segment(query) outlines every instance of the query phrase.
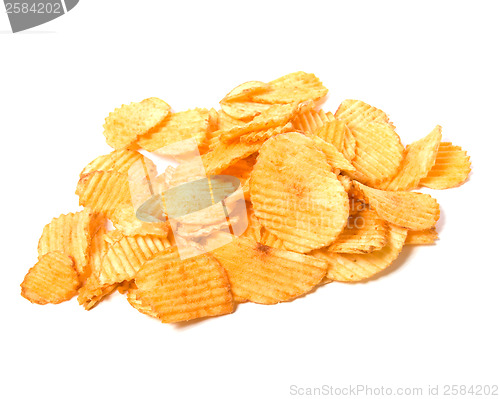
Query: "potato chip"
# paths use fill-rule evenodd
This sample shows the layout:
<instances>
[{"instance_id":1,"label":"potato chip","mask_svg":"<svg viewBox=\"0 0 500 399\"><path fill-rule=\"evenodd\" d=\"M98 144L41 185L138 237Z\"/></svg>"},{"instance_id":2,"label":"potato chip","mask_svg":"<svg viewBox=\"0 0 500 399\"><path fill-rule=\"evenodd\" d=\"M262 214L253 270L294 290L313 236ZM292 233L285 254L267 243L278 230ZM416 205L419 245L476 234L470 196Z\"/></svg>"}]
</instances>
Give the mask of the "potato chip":
<instances>
[{"instance_id":1,"label":"potato chip","mask_svg":"<svg viewBox=\"0 0 500 399\"><path fill-rule=\"evenodd\" d=\"M420 182L421 185L432 189L446 189L456 187L462 184L466 181L471 169L470 157L468 156L466 151L463 151L461 147L452 145L452 143L445 142L440 143L435 163L427 175Z\"/></svg>"},{"instance_id":2,"label":"potato chip","mask_svg":"<svg viewBox=\"0 0 500 399\"><path fill-rule=\"evenodd\" d=\"M388 227L387 222L380 218L374 210L368 208L361 211L351 213L346 226L341 234L337 238L328 248L329 251L340 253L350 253L354 254L369 253L383 248L387 244Z\"/></svg>"},{"instance_id":3,"label":"potato chip","mask_svg":"<svg viewBox=\"0 0 500 399\"><path fill-rule=\"evenodd\" d=\"M403 158L404 149L396 132L387 124L383 123L372 122L370 123L357 125L351 129L356 141L356 155L351 161L357 172L351 174L355 179L363 183L375 186L385 180L393 178L397 173Z\"/></svg>"},{"instance_id":4,"label":"potato chip","mask_svg":"<svg viewBox=\"0 0 500 399\"><path fill-rule=\"evenodd\" d=\"M269 247L246 238L240 237L230 243L213 251L213 255L217 258L227 272L233 294L238 297L245 298L255 303L270 304L291 300L308 292L321 281L326 272L327 264L310 256Z\"/></svg>"},{"instance_id":5,"label":"potato chip","mask_svg":"<svg viewBox=\"0 0 500 399\"><path fill-rule=\"evenodd\" d=\"M136 215L136 210L129 204L123 204L118 206L110 216L114 226L125 234L130 236L141 235L149 235L164 236L168 235L170 231L170 225L166 222L157 222L159 223L145 222L138 219Z\"/></svg>"},{"instance_id":6,"label":"potato chip","mask_svg":"<svg viewBox=\"0 0 500 399\"><path fill-rule=\"evenodd\" d=\"M265 130L276 127L285 125L299 113L302 109L306 109L312 107L312 102L305 103L276 104L271 107L257 116L252 120L244 125L240 126L236 126L228 130L221 132L220 136L220 140L224 142L229 142L249 133L260 130Z\"/></svg>"},{"instance_id":7,"label":"potato chip","mask_svg":"<svg viewBox=\"0 0 500 399\"><path fill-rule=\"evenodd\" d=\"M240 102L243 100L249 100L252 95L259 94L268 91L270 88L270 84L258 81L250 81L239 85L233 89L225 96L221 102L232 102L236 101Z\"/></svg>"},{"instance_id":8,"label":"potato chip","mask_svg":"<svg viewBox=\"0 0 500 399\"><path fill-rule=\"evenodd\" d=\"M328 121L334 118L331 112L326 113L322 110L317 111L314 109L308 109L300 112L292 121L294 128L305 133L314 133L322 126Z\"/></svg>"},{"instance_id":9,"label":"potato chip","mask_svg":"<svg viewBox=\"0 0 500 399\"><path fill-rule=\"evenodd\" d=\"M99 281L101 285L106 285L119 283L133 279L143 263L157 253L171 246L167 237L145 236L124 236L120 239L111 245L110 245L101 260L99 275Z\"/></svg>"},{"instance_id":10,"label":"potato chip","mask_svg":"<svg viewBox=\"0 0 500 399\"><path fill-rule=\"evenodd\" d=\"M111 219L115 210L123 205L128 205L132 207L128 181L128 176L121 173L106 171L95 171L83 175L80 179L77 186L76 193L79 197L79 203L85 207L89 208L97 213L101 213Z\"/></svg>"},{"instance_id":11,"label":"potato chip","mask_svg":"<svg viewBox=\"0 0 500 399\"><path fill-rule=\"evenodd\" d=\"M394 127L387 114L380 110L361 101L349 99L350 100L344 100L339 107L334 115L336 119L344 121L349 128L352 129L361 125L366 125L375 122L389 125L393 130Z\"/></svg>"},{"instance_id":12,"label":"potato chip","mask_svg":"<svg viewBox=\"0 0 500 399\"><path fill-rule=\"evenodd\" d=\"M341 232L346 224L349 212L348 195L326 161L326 156L316 148L313 140L299 133L286 133L271 138L262 145L258 158L250 177L250 195L256 215L263 226L282 240L287 248L299 252L305 252L331 244Z\"/></svg>"},{"instance_id":13,"label":"potato chip","mask_svg":"<svg viewBox=\"0 0 500 399\"><path fill-rule=\"evenodd\" d=\"M284 242L274 234L270 232L270 231L263 227L262 226L261 233L261 237L259 241L258 242L264 245L274 248L285 250L287 249Z\"/></svg>"},{"instance_id":14,"label":"potato chip","mask_svg":"<svg viewBox=\"0 0 500 399\"><path fill-rule=\"evenodd\" d=\"M225 271L214 257L207 255L202 255L180 261L175 246L157 254L145 263L137 274L135 280L137 286L136 297L145 305L151 307L161 321L167 323L185 321L203 317L215 316L232 313L234 308L229 282Z\"/></svg>"},{"instance_id":15,"label":"potato chip","mask_svg":"<svg viewBox=\"0 0 500 399\"><path fill-rule=\"evenodd\" d=\"M396 176L389 181L379 184L378 188L393 191L398 191L402 190L409 191L418 187L420 181L427 176L435 162L438 151L439 144L442 136L441 132L442 128L438 124L434 130L425 137L407 146L404 153L402 163Z\"/></svg>"},{"instance_id":16,"label":"potato chip","mask_svg":"<svg viewBox=\"0 0 500 399\"><path fill-rule=\"evenodd\" d=\"M348 161L350 161L355 157L356 142L353 135L348 127L343 121L333 119L324 122L324 124L314 131L315 135L334 146L341 152Z\"/></svg>"},{"instance_id":17,"label":"potato chip","mask_svg":"<svg viewBox=\"0 0 500 399\"><path fill-rule=\"evenodd\" d=\"M80 174L80 177L88 173L96 171L112 171L122 173L126 175L131 166L144 157L139 152L131 150L116 150L108 154L99 156L87 165Z\"/></svg>"},{"instance_id":18,"label":"potato chip","mask_svg":"<svg viewBox=\"0 0 500 399\"><path fill-rule=\"evenodd\" d=\"M304 134L308 137L314 142L315 146L325 154L328 162L332 168L341 170L349 172L355 172L356 170L354 167L335 146L325 141L319 137L313 134Z\"/></svg>"},{"instance_id":19,"label":"potato chip","mask_svg":"<svg viewBox=\"0 0 500 399\"><path fill-rule=\"evenodd\" d=\"M128 289L127 295L127 299L131 306L140 312L147 315L155 318L159 318L158 313L154 312L151 306L145 305L141 300L137 298L137 286L133 282Z\"/></svg>"},{"instance_id":20,"label":"potato chip","mask_svg":"<svg viewBox=\"0 0 500 399\"><path fill-rule=\"evenodd\" d=\"M38 262L30 269L21 285L21 295L33 303L44 305L50 303L56 304L70 299L75 295L80 284L77 272L74 267L73 259L59 250L47 253L40 257Z\"/></svg>"},{"instance_id":21,"label":"potato chip","mask_svg":"<svg viewBox=\"0 0 500 399\"><path fill-rule=\"evenodd\" d=\"M107 144L118 150L128 148L138 137L147 133L154 128L167 117L170 111L170 106L163 101L157 98L149 98L137 103L132 103L128 105L123 105L110 114L106 119L104 126L104 134Z\"/></svg>"},{"instance_id":22,"label":"potato chip","mask_svg":"<svg viewBox=\"0 0 500 399\"><path fill-rule=\"evenodd\" d=\"M240 137L240 141L247 143L252 143L265 140L269 138L278 134L289 132L293 131L293 126L290 122L285 125L273 128L255 131L246 134Z\"/></svg>"},{"instance_id":23,"label":"potato chip","mask_svg":"<svg viewBox=\"0 0 500 399\"><path fill-rule=\"evenodd\" d=\"M409 231L404 245L427 245L434 244L438 238L438 234L435 227L425 230L415 231Z\"/></svg>"},{"instance_id":24,"label":"potato chip","mask_svg":"<svg viewBox=\"0 0 500 399\"><path fill-rule=\"evenodd\" d=\"M385 269L397 258L403 247L407 233L407 229L389 224L389 228L387 244L381 249L365 254L341 254L332 252L323 248L312 252L311 255L327 262L328 266L326 277L334 281L349 282L354 282L363 280L373 276Z\"/></svg>"},{"instance_id":25,"label":"potato chip","mask_svg":"<svg viewBox=\"0 0 500 399\"><path fill-rule=\"evenodd\" d=\"M208 124L204 142L199 146L199 152L201 156L209 150L210 146L213 142L218 142L219 122L219 115L218 111L213 108L211 108L208 113Z\"/></svg>"},{"instance_id":26,"label":"potato chip","mask_svg":"<svg viewBox=\"0 0 500 399\"><path fill-rule=\"evenodd\" d=\"M209 110L202 108L194 109L170 114L163 122L147 134L140 137L137 141L137 145L143 149L152 152L157 152L163 155L179 156L184 154L187 148L179 142L192 138L197 140L196 141L199 146L204 145L209 125Z\"/></svg>"},{"instance_id":27,"label":"potato chip","mask_svg":"<svg viewBox=\"0 0 500 399\"><path fill-rule=\"evenodd\" d=\"M355 189L359 190L369 203L382 218L393 224L413 230L423 230L433 227L439 218L440 214L439 205L436 200L427 194L408 192L396 192L380 190L368 187L357 182L353 182Z\"/></svg>"},{"instance_id":28,"label":"potato chip","mask_svg":"<svg viewBox=\"0 0 500 399\"><path fill-rule=\"evenodd\" d=\"M309 100L318 101L324 98L327 94L328 90L314 74L300 71L283 76L273 81L269 82L269 89L261 93L252 95L251 99L255 102L275 104L284 104L296 102L304 102Z\"/></svg>"},{"instance_id":29,"label":"potato chip","mask_svg":"<svg viewBox=\"0 0 500 399\"><path fill-rule=\"evenodd\" d=\"M273 106L270 104L264 104L251 101L239 101L235 102L222 102L220 103L222 111L234 118L240 120L245 121L249 121L259 115L269 110Z\"/></svg>"},{"instance_id":30,"label":"potato chip","mask_svg":"<svg viewBox=\"0 0 500 399\"><path fill-rule=\"evenodd\" d=\"M66 214L52 219L52 221L44 227L43 232L38 244L38 253L39 259L44 255L50 252L56 251L60 251L71 257L74 262L74 266L78 274L83 276L89 260L89 250L91 238L105 221L100 215L93 213L90 210L86 209L79 212Z\"/></svg>"}]
</instances>

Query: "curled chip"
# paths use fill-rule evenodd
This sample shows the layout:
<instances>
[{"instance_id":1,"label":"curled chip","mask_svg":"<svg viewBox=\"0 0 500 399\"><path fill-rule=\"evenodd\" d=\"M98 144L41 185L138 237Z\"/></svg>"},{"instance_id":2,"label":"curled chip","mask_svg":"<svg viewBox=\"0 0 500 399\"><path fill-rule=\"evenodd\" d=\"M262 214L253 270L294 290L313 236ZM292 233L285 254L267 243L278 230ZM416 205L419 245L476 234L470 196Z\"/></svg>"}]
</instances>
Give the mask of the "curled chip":
<instances>
[{"instance_id":1,"label":"curled chip","mask_svg":"<svg viewBox=\"0 0 500 399\"><path fill-rule=\"evenodd\" d=\"M404 245L427 245L434 244L438 238L438 234L435 227L425 230L415 231L409 231Z\"/></svg>"},{"instance_id":2,"label":"curled chip","mask_svg":"<svg viewBox=\"0 0 500 399\"><path fill-rule=\"evenodd\" d=\"M388 228L387 222L380 218L374 210L367 208L360 211L351 211L346 227L336 240L328 247L328 250L337 253L369 253L382 248L386 245Z\"/></svg>"},{"instance_id":3,"label":"curled chip","mask_svg":"<svg viewBox=\"0 0 500 399\"><path fill-rule=\"evenodd\" d=\"M145 306L149 306L162 322L167 323L185 321L197 318L221 315L233 312L234 308L229 282L225 271L214 257L207 255L201 255L180 261L176 248L172 247L155 255L151 259L144 263L141 269L137 274L135 280L137 287L136 296Z\"/></svg>"},{"instance_id":4,"label":"curled chip","mask_svg":"<svg viewBox=\"0 0 500 399\"><path fill-rule=\"evenodd\" d=\"M168 116L163 122L149 132L138 139L137 144L142 149L152 152L156 152L163 155L176 156L184 155L186 151L190 151L190 147L184 148L182 141L189 139L194 138L200 147L205 142L209 125L210 114L208 109L196 108L188 111L173 113Z\"/></svg>"},{"instance_id":5,"label":"curled chip","mask_svg":"<svg viewBox=\"0 0 500 399\"><path fill-rule=\"evenodd\" d=\"M435 162L438 151L439 144L442 136L441 131L441 126L438 125L425 137L407 146L404 153L402 163L396 176L391 180L379 185L379 188L391 191L397 191L402 190L409 191L417 188L421 179L427 176Z\"/></svg>"},{"instance_id":6,"label":"curled chip","mask_svg":"<svg viewBox=\"0 0 500 399\"><path fill-rule=\"evenodd\" d=\"M305 133L316 133L319 128L323 126L326 122L334 119L334 115L330 112L326 113L322 110L317 111L314 109L307 109L301 111L292 121L294 128Z\"/></svg>"},{"instance_id":7,"label":"curled chip","mask_svg":"<svg viewBox=\"0 0 500 399\"><path fill-rule=\"evenodd\" d=\"M132 103L128 105L124 105L110 114L106 119L104 126L104 134L107 144L118 150L127 148L141 135L145 134L155 127L167 117L171 107L163 101L157 98L149 98L137 103Z\"/></svg>"},{"instance_id":8,"label":"curled chip","mask_svg":"<svg viewBox=\"0 0 500 399\"><path fill-rule=\"evenodd\" d=\"M139 152L131 150L116 150L108 154L99 156L87 165L80 174L80 177L91 172L98 171L112 171L127 174L130 167L138 161L141 161L144 157Z\"/></svg>"},{"instance_id":9,"label":"curled chip","mask_svg":"<svg viewBox=\"0 0 500 399\"><path fill-rule=\"evenodd\" d=\"M346 159L350 161L355 157L356 141L351 131L343 121L332 119L325 122L324 124L314 131L314 134L320 138L336 147L344 155Z\"/></svg>"},{"instance_id":10,"label":"curled chip","mask_svg":"<svg viewBox=\"0 0 500 399\"><path fill-rule=\"evenodd\" d=\"M253 302L265 304L272 304L293 299L308 292L321 281L326 271L326 263L310 256L269 247L246 238L240 237L229 244L215 250L213 254L217 258L228 274L232 292L235 297L247 299Z\"/></svg>"},{"instance_id":11,"label":"curled chip","mask_svg":"<svg viewBox=\"0 0 500 399\"><path fill-rule=\"evenodd\" d=\"M387 124L394 129L394 125L390 121L388 115L383 111L361 101L349 99L342 102L335 114L335 118L344 121L347 125L351 129L361 125L366 125L372 122Z\"/></svg>"},{"instance_id":12,"label":"curled chip","mask_svg":"<svg viewBox=\"0 0 500 399\"><path fill-rule=\"evenodd\" d=\"M395 176L399 169L403 156L404 149L402 145L399 137L390 125L384 123L373 122L369 123L356 125L350 129L356 141L355 157L351 161L357 172L351 174L357 181L374 186L386 180L391 179Z\"/></svg>"},{"instance_id":13,"label":"curled chip","mask_svg":"<svg viewBox=\"0 0 500 399\"><path fill-rule=\"evenodd\" d=\"M352 164L345 158L342 152L338 150L335 146L325 141L319 137L313 134L309 134L305 133L305 135L311 139L319 150L325 154L327 161L332 167L332 168L342 170L348 172L353 172L356 170Z\"/></svg>"},{"instance_id":14,"label":"curled chip","mask_svg":"<svg viewBox=\"0 0 500 399\"><path fill-rule=\"evenodd\" d=\"M437 156L434 165L425 178L421 179L420 183L422 186L434 189L446 189L456 187L464 183L466 180L471 170L471 165L469 157L466 152L460 147L448 142L444 142L439 145Z\"/></svg>"},{"instance_id":15,"label":"curled chip","mask_svg":"<svg viewBox=\"0 0 500 399\"><path fill-rule=\"evenodd\" d=\"M38 251L39 259L47 253L55 251L60 251L68 255L73 259L75 268L78 274L83 277L89 258L89 250L91 238L104 222L103 218L87 209L79 212L62 215L54 219L44 227L43 232L38 244Z\"/></svg>"},{"instance_id":16,"label":"curled chip","mask_svg":"<svg viewBox=\"0 0 500 399\"><path fill-rule=\"evenodd\" d=\"M439 205L436 200L429 195L420 193L408 192L394 192L375 189L365 186L358 182L354 182L354 187L367 199L370 204L382 218L393 224L413 230L423 230L433 227L439 218L440 214Z\"/></svg>"},{"instance_id":17,"label":"curled chip","mask_svg":"<svg viewBox=\"0 0 500 399\"><path fill-rule=\"evenodd\" d=\"M144 304L141 300L137 298L137 287L135 283L131 283L131 284L127 291L127 299L131 306L140 312L147 315L155 318L159 318L159 315L155 312L153 310L150 306Z\"/></svg>"},{"instance_id":18,"label":"curled chip","mask_svg":"<svg viewBox=\"0 0 500 399\"><path fill-rule=\"evenodd\" d=\"M247 100L251 99L251 95L259 94L268 91L271 86L267 83L256 81L250 81L239 85L230 91L223 99L220 103L226 102Z\"/></svg>"},{"instance_id":19,"label":"curled chip","mask_svg":"<svg viewBox=\"0 0 500 399\"><path fill-rule=\"evenodd\" d=\"M299 133L286 133L271 138L262 145L258 158L250 177L250 195L256 215L263 226L283 241L286 248L302 253L331 244L344 228L349 212L349 207L347 194L326 160L326 156L316 148L313 140Z\"/></svg>"},{"instance_id":20,"label":"curled chip","mask_svg":"<svg viewBox=\"0 0 500 399\"><path fill-rule=\"evenodd\" d=\"M231 101L224 101L220 103L222 111L236 119L244 121L248 121L264 112L270 108L271 108L271 104L266 104L258 103L250 101L239 101L235 102Z\"/></svg>"},{"instance_id":21,"label":"curled chip","mask_svg":"<svg viewBox=\"0 0 500 399\"><path fill-rule=\"evenodd\" d=\"M336 253L323 249L317 250L312 252L312 256L316 257L327 262L328 266L326 277L332 280L346 282L360 281L371 277L388 267L397 257L401 251L404 245L407 233L406 229L393 225L389 225L389 229L387 243L382 249L364 254L342 254Z\"/></svg>"},{"instance_id":22,"label":"curled chip","mask_svg":"<svg viewBox=\"0 0 500 399\"><path fill-rule=\"evenodd\" d=\"M49 252L40 257L39 261L30 269L21 285L21 295L33 303L44 305L50 303L56 304L70 299L75 295L80 284L77 273L74 267L73 261L70 257L59 251Z\"/></svg>"}]
</instances>

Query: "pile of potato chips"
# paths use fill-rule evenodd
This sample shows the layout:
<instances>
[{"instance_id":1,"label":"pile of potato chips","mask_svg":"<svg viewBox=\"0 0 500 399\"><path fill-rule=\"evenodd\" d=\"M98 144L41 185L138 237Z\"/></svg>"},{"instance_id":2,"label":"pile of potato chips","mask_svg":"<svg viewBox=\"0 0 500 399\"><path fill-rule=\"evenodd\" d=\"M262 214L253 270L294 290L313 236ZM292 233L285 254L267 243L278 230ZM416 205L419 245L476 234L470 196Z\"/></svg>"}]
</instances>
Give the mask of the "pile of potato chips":
<instances>
[{"instance_id":1,"label":"pile of potato chips","mask_svg":"<svg viewBox=\"0 0 500 399\"><path fill-rule=\"evenodd\" d=\"M39 260L29 271L21 285L23 296L36 304L59 303L78 295L78 302L88 311L116 289L125 296L134 308L163 322L176 322L231 313L236 303L249 301L262 304L273 304L302 296L318 285L334 281L355 282L370 278L388 267L398 256L404 245L433 244L437 238L436 226L440 213L438 202L429 195L412 191L420 187L444 190L465 183L470 171L470 161L465 151L449 142L443 142L440 125L416 142L403 146L394 126L386 113L359 100L344 100L334 114L319 107L329 92L315 75L298 71L269 82L250 81L237 86L220 101L221 110L197 108L174 113L168 104L155 97L117 108L106 119L103 132L107 142L115 151L92 160L81 172L76 190L83 210L54 218L44 229L38 245ZM132 164L145 159L144 153L170 148L168 156L182 159L186 150L180 143L187 139L195 139L207 175L225 174L239 178L245 195L249 228L238 238L208 253L185 259L179 256L169 222L146 222L137 218L127 178ZM204 240L209 229L195 229L191 232Z\"/></svg>"}]
</instances>

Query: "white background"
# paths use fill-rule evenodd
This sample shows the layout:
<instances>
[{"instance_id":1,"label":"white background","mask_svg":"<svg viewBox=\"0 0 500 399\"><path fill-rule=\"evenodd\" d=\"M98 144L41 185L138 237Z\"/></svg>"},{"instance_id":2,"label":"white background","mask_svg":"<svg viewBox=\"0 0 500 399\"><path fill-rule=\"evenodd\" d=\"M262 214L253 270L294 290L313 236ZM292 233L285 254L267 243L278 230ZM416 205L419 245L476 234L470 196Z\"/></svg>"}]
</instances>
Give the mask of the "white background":
<instances>
[{"instance_id":1,"label":"white background","mask_svg":"<svg viewBox=\"0 0 500 399\"><path fill-rule=\"evenodd\" d=\"M10 34L6 14L0 13L0 132L2 140L1 171L1 352L0 396L8 398L104 398L180 398L187 397L290 398L290 385L305 386L367 384L375 387L422 386L433 384L499 384L499 283L500 279L498 189L500 83L498 2L304 1L264 2L82 0L73 11L58 19L24 33ZM234 314L185 325L164 325L137 312L118 293L88 313L73 300L57 306L36 306L21 297L19 285L37 257L36 246L44 225L60 214L79 209L74 192L80 170L95 157L110 151L101 133L105 116L118 105L152 96L163 98L176 110L214 106L233 86L248 80L269 80L298 69L317 74L331 91L325 109L334 111L343 98L360 99L389 112L405 145L427 134L438 123L443 126L443 138L467 149L474 167L468 183L458 189L432 192L441 204L440 241L433 247L406 248L389 272L366 284L330 284L299 300L274 306L241 304Z\"/></svg>"}]
</instances>

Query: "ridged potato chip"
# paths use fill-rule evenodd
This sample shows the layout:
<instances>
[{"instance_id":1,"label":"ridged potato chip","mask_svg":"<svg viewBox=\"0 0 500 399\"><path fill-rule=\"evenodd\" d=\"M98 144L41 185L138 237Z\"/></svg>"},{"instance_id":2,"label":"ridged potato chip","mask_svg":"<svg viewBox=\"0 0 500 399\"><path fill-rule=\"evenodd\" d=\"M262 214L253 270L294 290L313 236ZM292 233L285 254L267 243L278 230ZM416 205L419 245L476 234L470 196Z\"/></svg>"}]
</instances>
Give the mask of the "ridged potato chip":
<instances>
[{"instance_id":1,"label":"ridged potato chip","mask_svg":"<svg viewBox=\"0 0 500 399\"><path fill-rule=\"evenodd\" d=\"M286 248L299 252L305 252L331 244L343 230L349 214L349 206L347 194L326 160L326 156L316 148L313 140L299 133L286 133L271 138L262 145L258 158L250 177L250 195L256 215L263 226L283 241Z\"/></svg>"},{"instance_id":2,"label":"ridged potato chip","mask_svg":"<svg viewBox=\"0 0 500 399\"><path fill-rule=\"evenodd\" d=\"M127 299L131 306L140 312L154 318L159 318L158 313L154 312L151 306L145 305L141 300L137 298L137 287L134 281L128 289L127 295Z\"/></svg>"},{"instance_id":3,"label":"ridged potato chip","mask_svg":"<svg viewBox=\"0 0 500 399\"><path fill-rule=\"evenodd\" d=\"M104 126L104 134L107 144L118 150L127 148L136 141L138 137L147 133L154 128L167 117L170 111L170 106L163 101L157 98L149 98L137 103L132 103L128 105L122 105L122 107L114 110L106 119Z\"/></svg>"},{"instance_id":4,"label":"ridged potato chip","mask_svg":"<svg viewBox=\"0 0 500 399\"><path fill-rule=\"evenodd\" d=\"M394 129L394 126L386 113L370 105L358 100L349 99L343 101L335 113L335 118L345 122L350 129L360 125L366 125L372 122L387 124Z\"/></svg>"},{"instance_id":5,"label":"ridged potato chip","mask_svg":"<svg viewBox=\"0 0 500 399\"><path fill-rule=\"evenodd\" d=\"M342 254L336 253L323 249L313 251L311 255L327 262L328 266L326 277L331 280L345 282L354 282L363 280L373 276L385 269L397 258L404 245L407 234L407 230L401 227L389 225L388 239L386 244L382 249L364 254Z\"/></svg>"},{"instance_id":6,"label":"ridged potato chip","mask_svg":"<svg viewBox=\"0 0 500 399\"><path fill-rule=\"evenodd\" d=\"M351 131L343 121L332 119L327 121L321 126L318 129L314 130L314 134L329 143L335 146L344 156L349 162L355 157L356 141Z\"/></svg>"},{"instance_id":7,"label":"ridged potato chip","mask_svg":"<svg viewBox=\"0 0 500 399\"><path fill-rule=\"evenodd\" d=\"M251 95L259 94L268 91L270 88L270 84L258 81L249 81L239 85L233 89L225 96L221 102L232 102L236 101L240 102L242 101L251 99Z\"/></svg>"},{"instance_id":8,"label":"ridged potato chip","mask_svg":"<svg viewBox=\"0 0 500 399\"><path fill-rule=\"evenodd\" d=\"M248 121L270 109L273 106L270 104L264 104L251 101L235 101L237 102L229 101L220 103L222 111L234 118L240 120L249 122Z\"/></svg>"},{"instance_id":9,"label":"ridged potato chip","mask_svg":"<svg viewBox=\"0 0 500 399\"><path fill-rule=\"evenodd\" d=\"M40 257L38 262L29 270L21 285L21 295L33 303L42 305L50 303L57 304L71 299L77 292L80 283L77 272L74 267L73 260L67 255L59 251L55 251L47 253Z\"/></svg>"},{"instance_id":10,"label":"ridged potato chip","mask_svg":"<svg viewBox=\"0 0 500 399\"><path fill-rule=\"evenodd\" d=\"M427 176L420 180L420 185L433 189L446 189L456 187L462 184L466 181L471 169L470 157L468 156L466 151L463 151L461 147L452 145L452 143L445 142L440 143L436 159L434 165L427 175Z\"/></svg>"},{"instance_id":11,"label":"ridged potato chip","mask_svg":"<svg viewBox=\"0 0 500 399\"><path fill-rule=\"evenodd\" d=\"M398 191L398 192L380 190L368 187L358 182L354 182L355 189L359 190L369 203L382 218L393 224L413 230L423 230L433 227L439 218L440 214L439 205L436 200L429 195L420 193Z\"/></svg>"},{"instance_id":12,"label":"ridged potato chip","mask_svg":"<svg viewBox=\"0 0 500 399\"><path fill-rule=\"evenodd\" d=\"M369 123L356 125L350 129L356 141L355 155L351 162L357 171L351 174L357 180L365 184L375 186L385 180L392 179L398 171L403 158L404 148L401 143L400 138L390 125L385 123L371 122Z\"/></svg>"},{"instance_id":13,"label":"ridged potato chip","mask_svg":"<svg viewBox=\"0 0 500 399\"><path fill-rule=\"evenodd\" d=\"M168 323L185 321L203 317L215 316L232 313L234 308L229 282L225 271L216 259L208 255L202 255L184 260L180 260L175 247L158 253L145 263L134 279L137 287L136 296L145 306L150 306L162 322Z\"/></svg>"},{"instance_id":14,"label":"ridged potato chip","mask_svg":"<svg viewBox=\"0 0 500 399\"><path fill-rule=\"evenodd\" d=\"M127 203L117 206L110 216L114 226L125 234L130 236L141 235L146 235L167 236L171 230L168 222L157 222L159 223L145 222L136 218L136 212L133 206Z\"/></svg>"},{"instance_id":15,"label":"ridged potato chip","mask_svg":"<svg viewBox=\"0 0 500 399\"><path fill-rule=\"evenodd\" d=\"M435 227L425 230L413 231L409 231L404 245L427 245L434 244L438 238L438 234Z\"/></svg>"},{"instance_id":16,"label":"ridged potato chip","mask_svg":"<svg viewBox=\"0 0 500 399\"><path fill-rule=\"evenodd\" d=\"M207 175L217 174L228 168L240 160L248 157L258 151L263 142L245 143L239 141L235 141L230 143L219 142L213 149L202 156L202 159L205 169Z\"/></svg>"},{"instance_id":17,"label":"ridged potato chip","mask_svg":"<svg viewBox=\"0 0 500 399\"><path fill-rule=\"evenodd\" d=\"M387 244L388 227L387 222L380 218L374 210L368 208L360 211L351 213L348 220L347 225L339 236L328 248L329 251L340 253L351 253L355 254L368 253L381 249Z\"/></svg>"},{"instance_id":18,"label":"ridged potato chip","mask_svg":"<svg viewBox=\"0 0 500 399\"><path fill-rule=\"evenodd\" d=\"M159 125L148 133L140 137L137 141L137 145L143 149L152 152L157 152L163 155L179 156L185 153L186 147L181 146L180 142L191 138L195 139L199 147L204 144L209 126L209 110L202 108L193 109L181 112L172 113Z\"/></svg>"},{"instance_id":19,"label":"ridged potato chip","mask_svg":"<svg viewBox=\"0 0 500 399\"><path fill-rule=\"evenodd\" d=\"M87 165L80 174L80 177L91 172L98 171L112 171L122 173L126 175L131 166L143 159L143 155L136 151L132 150L116 150L108 154L99 156Z\"/></svg>"},{"instance_id":20,"label":"ridged potato chip","mask_svg":"<svg viewBox=\"0 0 500 399\"><path fill-rule=\"evenodd\" d=\"M407 146L404 152L402 163L396 176L389 181L379 184L378 188L391 191L401 191L399 190L409 191L418 187L420 181L428 175L435 162L442 136L441 132L442 128L438 125L425 137Z\"/></svg>"},{"instance_id":21,"label":"ridged potato chip","mask_svg":"<svg viewBox=\"0 0 500 399\"><path fill-rule=\"evenodd\" d=\"M39 259L44 255L50 252L57 251L61 251L73 259L75 268L78 274L83 276L89 260L89 250L91 238L106 220L99 215L90 211L90 210L86 209L79 212L60 215L59 217L53 218L51 222L44 227L43 232L39 240L38 247L38 253Z\"/></svg>"},{"instance_id":22,"label":"ridged potato chip","mask_svg":"<svg viewBox=\"0 0 500 399\"><path fill-rule=\"evenodd\" d=\"M272 304L293 299L308 292L320 282L325 274L327 265L326 263L310 256L274 248L258 243L247 238L239 237L229 244L217 249L213 253L227 272L233 295L256 303L267 304Z\"/></svg>"},{"instance_id":23,"label":"ridged potato chip","mask_svg":"<svg viewBox=\"0 0 500 399\"><path fill-rule=\"evenodd\" d=\"M293 125L289 122L283 126L276 127L267 129L255 131L248 133L240 137L240 141L247 143L252 143L265 140L269 138L278 134L289 132L293 131Z\"/></svg>"},{"instance_id":24,"label":"ridged potato chip","mask_svg":"<svg viewBox=\"0 0 500 399\"><path fill-rule=\"evenodd\" d=\"M328 121L329 121L335 118L331 112L325 113L322 109L318 111L314 109L308 109L300 112L292 121L294 128L305 133L314 133L322 126Z\"/></svg>"},{"instance_id":25,"label":"ridged potato chip","mask_svg":"<svg viewBox=\"0 0 500 399\"><path fill-rule=\"evenodd\" d=\"M300 71L299 72L291 73L269 82L269 89L261 93L252 95L252 101L257 102L275 104L285 104L295 102L302 102L310 100L318 101L324 98L327 94L328 90L314 74Z\"/></svg>"},{"instance_id":26,"label":"ridged potato chip","mask_svg":"<svg viewBox=\"0 0 500 399\"><path fill-rule=\"evenodd\" d=\"M170 247L170 243L167 237L143 236L124 236L120 239L111 245L110 245L101 260L99 275L99 281L101 285L106 285L119 283L133 279L143 263L156 254Z\"/></svg>"},{"instance_id":27,"label":"ridged potato chip","mask_svg":"<svg viewBox=\"0 0 500 399\"><path fill-rule=\"evenodd\" d=\"M314 143L317 148L324 153L326 157L328 162L332 168L342 170L348 172L355 172L356 170L354 167L335 146L325 141L319 137L313 134L309 134L305 133L306 137L310 138Z\"/></svg>"}]
</instances>

